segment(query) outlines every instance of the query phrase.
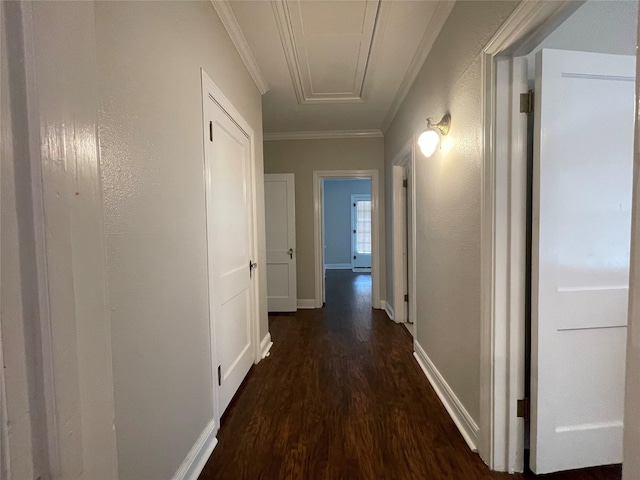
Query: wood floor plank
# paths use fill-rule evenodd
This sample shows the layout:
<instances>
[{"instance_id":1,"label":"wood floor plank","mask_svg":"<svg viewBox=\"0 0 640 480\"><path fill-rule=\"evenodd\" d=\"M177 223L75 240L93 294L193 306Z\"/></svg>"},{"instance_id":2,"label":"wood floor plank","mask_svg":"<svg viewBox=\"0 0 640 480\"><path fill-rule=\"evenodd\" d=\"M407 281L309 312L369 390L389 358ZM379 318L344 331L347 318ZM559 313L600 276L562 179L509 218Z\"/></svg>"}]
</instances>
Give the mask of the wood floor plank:
<instances>
[{"instance_id":1,"label":"wood floor plank","mask_svg":"<svg viewBox=\"0 0 640 480\"><path fill-rule=\"evenodd\" d=\"M419 480L530 479L533 475L510 475L490 472L478 455L471 452L413 357L412 340L405 327L389 320L384 312L371 309L371 279L369 275L334 270L327 272L327 303L323 309L301 310L294 314L270 315L270 330L274 344L269 357L253 367L223 418L218 438L219 442L200 476L200 480L343 480ZM551 480L612 480L622 478L620 465L539 477Z\"/></svg>"}]
</instances>

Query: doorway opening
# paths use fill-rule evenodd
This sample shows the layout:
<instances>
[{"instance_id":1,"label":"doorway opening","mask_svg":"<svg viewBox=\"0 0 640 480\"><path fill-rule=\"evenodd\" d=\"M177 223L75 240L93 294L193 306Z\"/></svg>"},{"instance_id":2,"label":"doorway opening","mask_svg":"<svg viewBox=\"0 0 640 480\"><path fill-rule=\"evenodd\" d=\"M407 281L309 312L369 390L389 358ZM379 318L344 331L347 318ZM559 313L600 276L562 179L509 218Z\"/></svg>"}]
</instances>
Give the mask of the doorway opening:
<instances>
[{"instance_id":1,"label":"doorway opening","mask_svg":"<svg viewBox=\"0 0 640 480\"><path fill-rule=\"evenodd\" d=\"M324 303L338 302L338 296L346 293L336 291L332 284L350 285L346 292L371 304L371 253L372 249L371 180L367 178L326 178L322 181L323 193L322 200L324 277L325 289Z\"/></svg>"},{"instance_id":2,"label":"doorway opening","mask_svg":"<svg viewBox=\"0 0 640 480\"><path fill-rule=\"evenodd\" d=\"M379 255L379 213L378 170L345 170L343 171L314 171L314 210L315 290L316 308L321 308L327 300L327 284L333 278L348 276L356 292L363 293L368 290L367 301L374 308L380 308Z\"/></svg>"}]
</instances>

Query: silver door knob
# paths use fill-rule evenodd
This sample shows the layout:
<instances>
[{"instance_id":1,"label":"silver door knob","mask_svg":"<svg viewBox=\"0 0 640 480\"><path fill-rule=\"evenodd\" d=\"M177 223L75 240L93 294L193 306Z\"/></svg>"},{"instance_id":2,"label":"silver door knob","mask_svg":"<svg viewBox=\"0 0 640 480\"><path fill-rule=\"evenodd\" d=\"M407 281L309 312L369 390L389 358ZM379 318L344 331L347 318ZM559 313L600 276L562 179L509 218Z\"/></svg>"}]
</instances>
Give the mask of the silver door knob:
<instances>
[{"instance_id":1,"label":"silver door knob","mask_svg":"<svg viewBox=\"0 0 640 480\"><path fill-rule=\"evenodd\" d=\"M290 257L291 260L293 258L293 254L294 252L292 248L290 248L287 253L288 253L288 254Z\"/></svg>"}]
</instances>

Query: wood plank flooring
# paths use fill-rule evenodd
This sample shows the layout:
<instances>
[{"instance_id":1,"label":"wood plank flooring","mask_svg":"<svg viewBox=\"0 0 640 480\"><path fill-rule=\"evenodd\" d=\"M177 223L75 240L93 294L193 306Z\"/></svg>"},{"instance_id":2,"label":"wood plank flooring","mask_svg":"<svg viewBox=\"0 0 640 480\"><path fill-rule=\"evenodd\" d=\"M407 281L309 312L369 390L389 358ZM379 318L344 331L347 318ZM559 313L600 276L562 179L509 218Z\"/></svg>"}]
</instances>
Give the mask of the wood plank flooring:
<instances>
[{"instance_id":1,"label":"wood plank flooring","mask_svg":"<svg viewBox=\"0 0 640 480\"><path fill-rule=\"evenodd\" d=\"M301 310L295 314L270 315L270 329L274 345L270 356L252 369L224 416L218 438L219 442L200 476L200 480L228 479L233 480L291 480L448 479L462 480L485 479L530 479L532 475L509 475L490 472L478 456L471 452L412 356L412 339L404 327L389 320L384 312L371 309L371 283L369 275L352 274L348 271L327 271L327 303L323 309ZM613 466L540 477L552 480L612 480L621 478L621 467Z\"/></svg>"}]
</instances>

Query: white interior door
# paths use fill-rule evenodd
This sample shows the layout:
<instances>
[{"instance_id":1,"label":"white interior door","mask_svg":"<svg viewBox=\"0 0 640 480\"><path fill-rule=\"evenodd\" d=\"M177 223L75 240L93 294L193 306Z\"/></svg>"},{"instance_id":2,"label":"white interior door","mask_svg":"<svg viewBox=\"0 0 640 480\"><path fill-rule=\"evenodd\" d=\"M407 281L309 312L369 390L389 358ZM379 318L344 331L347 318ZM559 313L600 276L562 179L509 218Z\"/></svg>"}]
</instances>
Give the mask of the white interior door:
<instances>
[{"instance_id":1,"label":"white interior door","mask_svg":"<svg viewBox=\"0 0 640 480\"><path fill-rule=\"evenodd\" d=\"M629 263L633 152L635 57L552 50L543 50L537 56L534 155L532 277L531 469L537 474L621 462Z\"/></svg>"},{"instance_id":2,"label":"white interior door","mask_svg":"<svg viewBox=\"0 0 640 480\"><path fill-rule=\"evenodd\" d=\"M295 197L294 174L265 174L266 243L267 255L267 281L268 311L273 312L293 312L297 310L296 263L295 214Z\"/></svg>"},{"instance_id":3,"label":"white interior door","mask_svg":"<svg viewBox=\"0 0 640 480\"><path fill-rule=\"evenodd\" d=\"M352 228L352 269L371 269L372 236L372 209L371 196L364 194L351 194Z\"/></svg>"},{"instance_id":4,"label":"white interior door","mask_svg":"<svg viewBox=\"0 0 640 480\"><path fill-rule=\"evenodd\" d=\"M213 319L217 363L218 377L218 415L222 415L253 363L252 326L252 294L253 282L251 269L252 233L252 222L250 168L250 139L211 97L207 96L205 102L206 141L206 189L210 300L210 308Z\"/></svg>"}]
</instances>

